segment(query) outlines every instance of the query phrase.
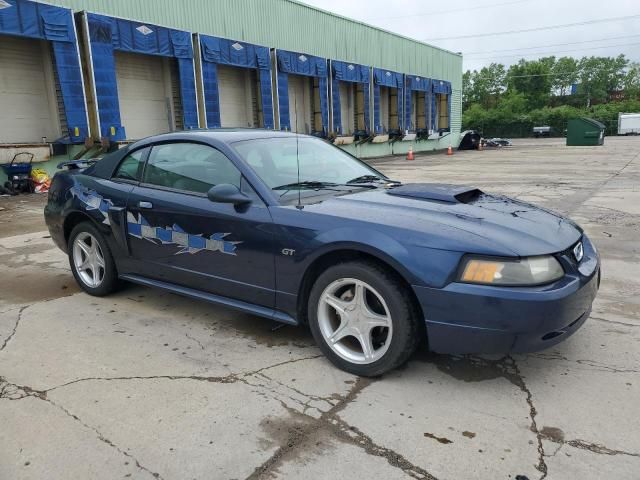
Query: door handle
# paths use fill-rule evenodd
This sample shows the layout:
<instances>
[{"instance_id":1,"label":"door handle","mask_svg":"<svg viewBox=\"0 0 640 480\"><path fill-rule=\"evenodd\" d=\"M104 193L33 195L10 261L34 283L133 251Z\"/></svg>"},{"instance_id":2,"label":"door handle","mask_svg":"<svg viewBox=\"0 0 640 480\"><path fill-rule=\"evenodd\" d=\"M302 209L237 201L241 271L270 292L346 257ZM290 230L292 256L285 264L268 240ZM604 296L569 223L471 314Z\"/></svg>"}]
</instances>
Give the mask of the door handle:
<instances>
[{"instance_id":1,"label":"door handle","mask_svg":"<svg viewBox=\"0 0 640 480\"><path fill-rule=\"evenodd\" d=\"M151 209L153 208L153 204L151 202L145 201L140 201L138 204L139 208L144 209Z\"/></svg>"}]
</instances>

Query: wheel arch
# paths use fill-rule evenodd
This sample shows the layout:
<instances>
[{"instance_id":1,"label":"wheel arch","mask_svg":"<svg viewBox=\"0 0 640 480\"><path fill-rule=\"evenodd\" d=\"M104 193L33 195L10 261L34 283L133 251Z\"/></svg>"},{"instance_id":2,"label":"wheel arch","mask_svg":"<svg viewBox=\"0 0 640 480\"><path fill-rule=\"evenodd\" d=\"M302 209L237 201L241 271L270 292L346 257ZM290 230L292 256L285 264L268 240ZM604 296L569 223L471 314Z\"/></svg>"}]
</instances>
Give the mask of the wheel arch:
<instances>
[{"instance_id":1,"label":"wheel arch","mask_svg":"<svg viewBox=\"0 0 640 480\"><path fill-rule=\"evenodd\" d=\"M86 221L90 223L97 228L99 227L96 221L88 214L82 211L74 210L67 215L64 220L63 225L63 231L64 235L65 245L68 245L70 235L74 228L79 224Z\"/></svg>"},{"instance_id":2,"label":"wheel arch","mask_svg":"<svg viewBox=\"0 0 640 480\"><path fill-rule=\"evenodd\" d=\"M334 265L350 261L361 261L373 263L383 268L398 279L406 288L411 300L420 324L424 326L424 313L412 286L410 273L394 260L382 252L370 247L365 247L358 245L341 245L320 254L310 262L303 275L298 292L297 317L302 324L308 323L307 312L307 299L316 280L326 269Z\"/></svg>"}]
</instances>

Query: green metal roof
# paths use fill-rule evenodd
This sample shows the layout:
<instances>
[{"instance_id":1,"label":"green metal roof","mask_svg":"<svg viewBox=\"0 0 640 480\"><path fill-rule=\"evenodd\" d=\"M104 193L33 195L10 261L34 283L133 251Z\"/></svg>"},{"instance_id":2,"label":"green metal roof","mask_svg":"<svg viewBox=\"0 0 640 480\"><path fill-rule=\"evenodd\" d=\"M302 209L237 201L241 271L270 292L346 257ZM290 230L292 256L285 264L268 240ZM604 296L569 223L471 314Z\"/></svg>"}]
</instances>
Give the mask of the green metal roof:
<instances>
[{"instance_id":1,"label":"green metal roof","mask_svg":"<svg viewBox=\"0 0 640 480\"><path fill-rule=\"evenodd\" d=\"M461 55L436 47L292 0L48 0L48 3L69 7L76 11L88 11L195 32L239 40L266 46L302 52L327 58L352 62L443 80L451 81L454 90L461 90L462 64Z\"/></svg>"}]
</instances>

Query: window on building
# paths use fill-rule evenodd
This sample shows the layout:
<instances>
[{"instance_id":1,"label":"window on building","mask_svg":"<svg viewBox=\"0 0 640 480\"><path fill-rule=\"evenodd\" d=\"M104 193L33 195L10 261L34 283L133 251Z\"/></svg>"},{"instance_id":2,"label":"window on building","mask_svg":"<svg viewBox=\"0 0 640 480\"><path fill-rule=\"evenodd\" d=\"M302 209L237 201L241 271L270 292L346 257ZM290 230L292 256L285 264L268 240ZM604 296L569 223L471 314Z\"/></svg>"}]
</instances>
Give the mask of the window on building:
<instances>
[{"instance_id":1,"label":"window on building","mask_svg":"<svg viewBox=\"0 0 640 480\"><path fill-rule=\"evenodd\" d=\"M205 145L190 143L173 143L153 146L144 174L144 183L157 186L190 192L205 193L213 186L220 184L231 184L241 188L241 173L224 154L213 148Z\"/></svg>"}]
</instances>

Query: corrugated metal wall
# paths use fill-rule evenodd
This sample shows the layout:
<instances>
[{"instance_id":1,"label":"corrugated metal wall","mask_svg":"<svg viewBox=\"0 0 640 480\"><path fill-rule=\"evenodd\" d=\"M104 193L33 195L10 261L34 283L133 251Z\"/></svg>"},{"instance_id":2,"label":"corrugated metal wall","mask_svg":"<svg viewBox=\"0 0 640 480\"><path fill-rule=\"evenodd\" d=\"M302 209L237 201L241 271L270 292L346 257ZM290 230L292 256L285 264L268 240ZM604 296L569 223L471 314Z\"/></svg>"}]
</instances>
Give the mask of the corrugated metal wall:
<instances>
[{"instance_id":1,"label":"corrugated metal wall","mask_svg":"<svg viewBox=\"0 0 640 480\"><path fill-rule=\"evenodd\" d=\"M453 89L452 93L451 116L451 130L452 134L461 133L462 119L461 120L462 113L462 93L461 89Z\"/></svg>"},{"instance_id":2,"label":"corrugated metal wall","mask_svg":"<svg viewBox=\"0 0 640 480\"><path fill-rule=\"evenodd\" d=\"M207 34L245 41L271 47L303 52L333 59L349 61L431 78L451 81L453 89L461 89L462 56L431 46L290 0L48 0L49 3L66 6L78 11L85 10Z\"/></svg>"}]
</instances>

